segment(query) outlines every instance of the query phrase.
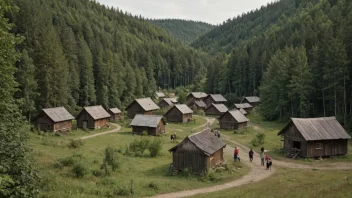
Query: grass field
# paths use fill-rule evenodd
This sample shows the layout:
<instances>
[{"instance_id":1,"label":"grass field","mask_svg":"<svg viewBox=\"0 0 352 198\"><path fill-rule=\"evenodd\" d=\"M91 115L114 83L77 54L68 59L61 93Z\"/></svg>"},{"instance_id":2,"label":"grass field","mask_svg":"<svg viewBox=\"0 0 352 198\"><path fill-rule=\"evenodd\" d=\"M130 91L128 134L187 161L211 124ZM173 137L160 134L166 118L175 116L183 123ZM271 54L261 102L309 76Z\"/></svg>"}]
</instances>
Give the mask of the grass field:
<instances>
[{"instance_id":1,"label":"grass field","mask_svg":"<svg viewBox=\"0 0 352 198\"><path fill-rule=\"evenodd\" d=\"M349 170L345 171L340 171L302 170L276 168L276 172L270 177L259 182L242 186L238 188L232 188L227 190L219 191L214 193L202 194L192 197L197 198L211 198L215 197L220 198L237 197L241 197L245 198L250 197L269 197L267 198L278 197L292 198L301 197L342 197L340 198L351 197L352 193L352 171Z\"/></svg>"},{"instance_id":2,"label":"grass field","mask_svg":"<svg viewBox=\"0 0 352 198\"><path fill-rule=\"evenodd\" d=\"M224 170L212 172L204 177L190 175L186 174L174 176L169 173L169 167L172 161L172 155L167 151L177 143L171 143L169 137L171 133L176 133L178 143L193 132L198 132L206 122L205 118L196 117L196 123L180 124L168 124L166 127L167 134L159 137L143 137L131 134L131 128L123 127L120 132L100 136L85 140L81 147L73 149L68 147L71 140L86 135L96 133L96 131L85 132L80 130L74 131L70 134L62 136L40 135L31 132L30 144L34 147L34 158L38 169L43 181L41 192L41 197L83 197L87 198L94 197L114 197L117 195L129 195L131 187L131 180L133 184L134 197L147 196L156 194L208 186L221 183L241 177L249 171L248 167L243 167L239 165L235 166L229 162L229 171ZM136 139L139 140L143 138L152 140L157 139L164 141L161 155L155 158L150 158L147 151L143 156L138 157L123 155L126 146ZM104 154L105 149L108 145L121 152L118 159L120 166L116 172L112 172L111 176L102 176L100 167L103 162ZM72 171L72 166L64 166L61 159L73 159L83 165L88 173L82 178L76 178ZM232 161L230 156L225 156L227 160Z\"/></svg>"},{"instance_id":3,"label":"grass field","mask_svg":"<svg viewBox=\"0 0 352 198\"><path fill-rule=\"evenodd\" d=\"M295 163L308 164L312 164L312 165L329 163L338 162L352 162L352 142L350 139L348 149L348 154L344 156L340 156L333 158L323 160L319 160L298 158L298 160L292 160L285 157L285 154L280 152L280 149L284 146L280 136L277 136L277 133L283 128L286 123L264 121L262 117L255 113L249 115L250 122L248 128L237 131L235 134L233 130L221 130L221 132L229 136L236 141L250 148L252 148L259 153L262 146L267 150L269 155L275 159L287 161ZM265 133L265 140L263 145L252 146L251 140L259 133ZM214 128L219 128L218 122L214 122L212 126Z\"/></svg>"}]
</instances>

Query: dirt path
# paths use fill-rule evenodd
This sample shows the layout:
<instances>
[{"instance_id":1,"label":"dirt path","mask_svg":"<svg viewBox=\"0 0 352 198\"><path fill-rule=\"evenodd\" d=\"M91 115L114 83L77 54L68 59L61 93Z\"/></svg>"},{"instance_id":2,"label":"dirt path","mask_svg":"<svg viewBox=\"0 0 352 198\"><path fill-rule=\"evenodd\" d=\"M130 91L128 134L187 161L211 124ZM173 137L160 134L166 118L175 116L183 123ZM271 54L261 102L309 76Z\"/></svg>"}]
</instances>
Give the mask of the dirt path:
<instances>
[{"instance_id":1,"label":"dirt path","mask_svg":"<svg viewBox=\"0 0 352 198\"><path fill-rule=\"evenodd\" d=\"M242 160L240 163L243 163L251 168L250 172L246 175L241 178L235 180L230 182L209 187L195 189L163 194L153 196L153 198L171 198L186 197L204 193L209 193L218 191L243 185L259 181L268 177L274 173L275 169L268 171L260 164L260 159L257 153L254 154L255 160L250 164L247 154L250 150L246 147L236 143L236 145L240 151L240 156ZM234 148L228 144L225 148L225 154L232 156L233 154ZM211 118L205 117L208 123L212 124L215 120L215 118ZM231 141L228 136L222 135L225 140ZM198 128L207 126L207 124L197 127ZM233 163L232 161L227 163Z\"/></svg>"},{"instance_id":2,"label":"dirt path","mask_svg":"<svg viewBox=\"0 0 352 198\"><path fill-rule=\"evenodd\" d=\"M82 140L83 140L99 136L112 133L118 132L121 128L121 126L117 124L113 123L109 123L112 125L116 127L116 128L113 129L108 131L94 134L86 136L84 136L77 139Z\"/></svg>"}]
</instances>

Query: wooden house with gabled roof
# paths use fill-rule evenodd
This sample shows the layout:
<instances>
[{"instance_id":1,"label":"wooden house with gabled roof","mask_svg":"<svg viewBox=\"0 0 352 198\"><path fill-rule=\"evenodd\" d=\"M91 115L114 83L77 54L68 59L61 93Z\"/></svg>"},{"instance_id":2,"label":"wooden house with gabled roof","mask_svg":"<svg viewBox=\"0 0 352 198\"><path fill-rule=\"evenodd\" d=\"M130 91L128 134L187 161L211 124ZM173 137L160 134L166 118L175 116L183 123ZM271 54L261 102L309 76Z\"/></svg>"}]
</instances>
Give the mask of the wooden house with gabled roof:
<instances>
[{"instance_id":1,"label":"wooden house with gabled roof","mask_svg":"<svg viewBox=\"0 0 352 198\"><path fill-rule=\"evenodd\" d=\"M209 94L205 99L204 97L204 101L206 105L206 107L212 106L210 105L212 104L223 104L227 102L227 100L220 94Z\"/></svg>"},{"instance_id":2,"label":"wooden house with gabled roof","mask_svg":"<svg viewBox=\"0 0 352 198\"><path fill-rule=\"evenodd\" d=\"M324 117L320 118L292 118L286 125L278 134L279 135L283 136L284 144L284 150L288 153L293 149L298 150L298 155L304 157L317 157L332 156L343 155L347 154L348 150L348 141L351 137L336 119L335 117Z\"/></svg>"},{"instance_id":3,"label":"wooden house with gabled roof","mask_svg":"<svg viewBox=\"0 0 352 198\"><path fill-rule=\"evenodd\" d=\"M167 120L167 122L176 122L183 123L188 122L192 120L192 116L193 112L187 105L183 104L177 104L167 111L164 116Z\"/></svg>"},{"instance_id":4,"label":"wooden house with gabled roof","mask_svg":"<svg viewBox=\"0 0 352 198\"><path fill-rule=\"evenodd\" d=\"M56 107L54 108L47 108L42 110L39 114L39 115L34 118L32 122L35 127L40 130L45 132L46 131L54 131L52 132L60 131L64 132L66 131L70 131L72 128L72 120L75 118L63 107Z\"/></svg>"},{"instance_id":5,"label":"wooden house with gabled roof","mask_svg":"<svg viewBox=\"0 0 352 198\"><path fill-rule=\"evenodd\" d=\"M238 110L243 109L247 112L248 115L253 109L253 106L248 103L245 103L237 104L235 102L234 107L234 108Z\"/></svg>"},{"instance_id":6,"label":"wooden house with gabled roof","mask_svg":"<svg viewBox=\"0 0 352 198\"><path fill-rule=\"evenodd\" d=\"M159 91L160 92L155 92L155 98L160 99L167 97L166 96L164 93Z\"/></svg>"},{"instance_id":7,"label":"wooden house with gabled roof","mask_svg":"<svg viewBox=\"0 0 352 198\"><path fill-rule=\"evenodd\" d=\"M166 133L165 132L165 123L162 116L154 115L147 115L137 114L132 121L130 125L132 126L132 133L138 134L142 134L145 130L149 135L153 135L155 136Z\"/></svg>"},{"instance_id":8,"label":"wooden house with gabled roof","mask_svg":"<svg viewBox=\"0 0 352 198\"><path fill-rule=\"evenodd\" d=\"M260 102L260 98L257 96L247 96L249 97L245 97L244 102L244 103L248 103L252 106L254 107L258 105Z\"/></svg>"},{"instance_id":9,"label":"wooden house with gabled roof","mask_svg":"<svg viewBox=\"0 0 352 198\"><path fill-rule=\"evenodd\" d=\"M219 117L219 122L221 130L222 129L234 129L236 130L247 127L247 126L249 119L240 112L240 110L230 110L232 111L228 111Z\"/></svg>"},{"instance_id":10,"label":"wooden house with gabled roof","mask_svg":"<svg viewBox=\"0 0 352 198\"><path fill-rule=\"evenodd\" d=\"M207 94L203 92L192 92L187 96L186 100L186 104L189 105L189 104L194 102L195 101L203 101L207 96Z\"/></svg>"},{"instance_id":11,"label":"wooden house with gabled roof","mask_svg":"<svg viewBox=\"0 0 352 198\"><path fill-rule=\"evenodd\" d=\"M158 106L161 108L169 108L173 106L178 103L177 98L164 98L159 102Z\"/></svg>"},{"instance_id":12,"label":"wooden house with gabled roof","mask_svg":"<svg viewBox=\"0 0 352 198\"><path fill-rule=\"evenodd\" d=\"M187 137L180 143L169 150L172 154L173 158L173 169L176 170L181 171L188 168L193 172L198 173L204 173L210 169L222 164L224 160L224 153L223 149L226 147L226 143L212 133L210 129L206 129L201 132L196 133L191 135Z\"/></svg>"},{"instance_id":13,"label":"wooden house with gabled roof","mask_svg":"<svg viewBox=\"0 0 352 198\"><path fill-rule=\"evenodd\" d=\"M214 104L214 103L209 106L209 107L205 109L205 114L207 115L220 116L228 111L228 108L223 104Z\"/></svg>"},{"instance_id":14,"label":"wooden house with gabled roof","mask_svg":"<svg viewBox=\"0 0 352 198\"><path fill-rule=\"evenodd\" d=\"M121 119L122 113L120 109L116 108L110 108L109 110L108 108L108 113L111 115L110 120L111 121L115 122Z\"/></svg>"},{"instance_id":15,"label":"wooden house with gabled roof","mask_svg":"<svg viewBox=\"0 0 352 198\"><path fill-rule=\"evenodd\" d=\"M126 109L128 118L132 119L134 118L136 114L153 115L155 115L157 110L160 109L158 105L157 106L151 98L142 98L140 99L135 99Z\"/></svg>"},{"instance_id":16,"label":"wooden house with gabled roof","mask_svg":"<svg viewBox=\"0 0 352 198\"><path fill-rule=\"evenodd\" d=\"M84 128L93 129L98 129L102 127L108 126L111 115L101 106L87 106L89 107L84 107L80 113L76 116L77 124L77 128L81 128L86 129Z\"/></svg>"},{"instance_id":17,"label":"wooden house with gabled roof","mask_svg":"<svg viewBox=\"0 0 352 198\"><path fill-rule=\"evenodd\" d=\"M199 102L198 100L196 101L190 102L188 105L191 109L195 111L198 110L205 110L206 108L206 103L205 105L204 101L200 100Z\"/></svg>"}]
</instances>

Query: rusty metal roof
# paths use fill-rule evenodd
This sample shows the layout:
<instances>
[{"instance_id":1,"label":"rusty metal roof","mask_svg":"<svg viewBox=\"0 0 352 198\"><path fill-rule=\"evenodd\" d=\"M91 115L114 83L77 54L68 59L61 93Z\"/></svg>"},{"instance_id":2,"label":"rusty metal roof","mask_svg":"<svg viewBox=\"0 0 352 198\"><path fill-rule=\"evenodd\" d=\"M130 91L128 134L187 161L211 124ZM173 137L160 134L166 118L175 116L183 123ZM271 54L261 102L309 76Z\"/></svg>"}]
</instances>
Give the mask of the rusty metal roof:
<instances>
[{"instance_id":1,"label":"rusty metal roof","mask_svg":"<svg viewBox=\"0 0 352 198\"><path fill-rule=\"evenodd\" d=\"M136 102L146 111L150 111L160 109L153 101L151 98L143 98L139 99L135 99Z\"/></svg>"},{"instance_id":2,"label":"rusty metal roof","mask_svg":"<svg viewBox=\"0 0 352 198\"><path fill-rule=\"evenodd\" d=\"M219 111L219 112L224 113L228 111L228 108L223 104L214 104L214 103L207 108L208 109L213 106L215 108Z\"/></svg>"},{"instance_id":3,"label":"rusty metal roof","mask_svg":"<svg viewBox=\"0 0 352 198\"><path fill-rule=\"evenodd\" d=\"M84 110L86 110L88 114L92 116L93 119L98 120L96 119L101 119L111 117L111 115L101 106L87 106L89 107L84 107Z\"/></svg>"},{"instance_id":4,"label":"rusty metal roof","mask_svg":"<svg viewBox=\"0 0 352 198\"><path fill-rule=\"evenodd\" d=\"M294 124L298 131L302 134L303 138L307 141L322 140L348 139L352 138L351 137L336 119L335 117L323 117L319 118L291 118L291 121L277 134L279 135L283 134L287 128L288 127L292 124Z\"/></svg>"},{"instance_id":5,"label":"rusty metal roof","mask_svg":"<svg viewBox=\"0 0 352 198\"><path fill-rule=\"evenodd\" d=\"M208 156L212 155L213 154L220 149L225 147L226 145L226 143L216 136L211 131L211 129L206 129L201 132L196 133L185 138L181 143L170 149L168 150L171 151L175 151L178 147L184 143L184 142L189 140L191 142L197 147L201 150Z\"/></svg>"},{"instance_id":6,"label":"rusty metal roof","mask_svg":"<svg viewBox=\"0 0 352 198\"><path fill-rule=\"evenodd\" d=\"M210 97L216 102L227 102L227 100L220 94L211 94L207 96Z\"/></svg>"},{"instance_id":7,"label":"rusty metal roof","mask_svg":"<svg viewBox=\"0 0 352 198\"><path fill-rule=\"evenodd\" d=\"M117 108L112 108L108 109L113 113L116 114L121 113L121 110Z\"/></svg>"},{"instance_id":8,"label":"rusty metal roof","mask_svg":"<svg viewBox=\"0 0 352 198\"><path fill-rule=\"evenodd\" d=\"M193 113L193 112L187 105L183 104L179 104L175 105L175 109L176 107L182 114L186 114Z\"/></svg>"},{"instance_id":9,"label":"rusty metal roof","mask_svg":"<svg viewBox=\"0 0 352 198\"><path fill-rule=\"evenodd\" d=\"M250 103L259 103L260 102L260 98L256 96L249 96L244 98Z\"/></svg>"},{"instance_id":10,"label":"rusty metal roof","mask_svg":"<svg viewBox=\"0 0 352 198\"><path fill-rule=\"evenodd\" d=\"M248 108L252 108L252 106L248 103L242 103L240 104L234 104L234 107L237 109L242 109L240 108L244 109Z\"/></svg>"},{"instance_id":11,"label":"rusty metal roof","mask_svg":"<svg viewBox=\"0 0 352 198\"><path fill-rule=\"evenodd\" d=\"M76 119L63 107L57 107L55 108L48 108L41 110L54 122L60 122L70 120Z\"/></svg>"},{"instance_id":12,"label":"rusty metal roof","mask_svg":"<svg viewBox=\"0 0 352 198\"><path fill-rule=\"evenodd\" d=\"M200 99L207 97L207 94L203 92L191 92L190 95L191 95L195 98Z\"/></svg>"},{"instance_id":13,"label":"rusty metal roof","mask_svg":"<svg viewBox=\"0 0 352 198\"><path fill-rule=\"evenodd\" d=\"M157 127L160 122L161 121L163 117L162 116L154 115L148 115L136 114L130 125L133 126L151 127L155 128L156 127Z\"/></svg>"}]
</instances>

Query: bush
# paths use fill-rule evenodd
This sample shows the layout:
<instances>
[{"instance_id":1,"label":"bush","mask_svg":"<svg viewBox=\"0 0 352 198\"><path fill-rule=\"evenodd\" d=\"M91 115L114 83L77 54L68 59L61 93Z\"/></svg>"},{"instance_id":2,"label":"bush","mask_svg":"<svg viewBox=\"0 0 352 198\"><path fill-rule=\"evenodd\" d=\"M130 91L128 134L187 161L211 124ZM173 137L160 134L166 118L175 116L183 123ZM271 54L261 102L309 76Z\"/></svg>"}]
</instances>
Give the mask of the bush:
<instances>
[{"instance_id":1,"label":"bush","mask_svg":"<svg viewBox=\"0 0 352 198\"><path fill-rule=\"evenodd\" d=\"M92 171L92 175L94 175L96 177L100 177L104 175L104 172L101 170L94 170Z\"/></svg>"},{"instance_id":2,"label":"bush","mask_svg":"<svg viewBox=\"0 0 352 198\"><path fill-rule=\"evenodd\" d=\"M115 194L119 196L128 196L132 193L130 193L130 189L127 188L129 187L125 187L121 186L119 188L115 190Z\"/></svg>"},{"instance_id":3,"label":"bush","mask_svg":"<svg viewBox=\"0 0 352 198\"><path fill-rule=\"evenodd\" d=\"M132 143L131 142L127 150L128 152L125 151L125 154L132 154L132 153L137 156L143 156L144 153L147 148L148 148L150 141L149 139L143 139L139 141L135 139Z\"/></svg>"},{"instance_id":4,"label":"bush","mask_svg":"<svg viewBox=\"0 0 352 198\"><path fill-rule=\"evenodd\" d=\"M103 162L102 166L101 164L101 169L104 169L106 175L109 175L110 172L109 169L110 166L112 171L116 171L119 167L120 166L118 153L111 147L109 146L105 148L105 153L104 151L105 156Z\"/></svg>"},{"instance_id":5,"label":"bush","mask_svg":"<svg viewBox=\"0 0 352 198\"><path fill-rule=\"evenodd\" d=\"M57 162L57 165L66 166L71 166L79 162L83 157L84 156L77 154L75 154L64 158L62 158L58 160L57 160L56 164Z\"/></svg>"},{"instance_id":6,"label":"bush","mask_svg":"<svg viewBox=\"0 0 352 198\"><path fill-rule=\"evenodd\" d=\"M85 144L84 143L82 140L70 140L70 143L69 141L68 147L73 149L81 147Z\"/></svg>"},{"instance_id":7,"label":"bush","mask_svg":"<svg viewBox=\"0 0 352 198\"><path fill-rule=\"evenodd\" d=\"M147 131L143 131L141 134L141 136L148 136L149 135Z\"/></svg>"},{"instance_id":8,"label":"bush","mask_svg":"<svg viewBox=\"0 0 352 198\"><path fill-rule=\"evenodd\" d=\"M150 157L155 157L159 155L160 155L161 150L162 148L163 142L160 140L156 139L155 138L153 142L149 144L148 150L150 151Z\"/></svg>"},{"instance_id":9,"label":"bush","mask_svg":"<svg viewBox=\"0 0 352 198\"><path fill-rule=\"evenodd\" d=\"M150 182L147 186L147 187L156 191L160 190L159 189L158 185L154 182Z\"/></svg>"},{"instance_id":10,"label":"bush","mask_svg":"<svg viewBox=\"0 0 352 198\"><path fill-rule=\"evenodd\" d=\"M105 186L108 187L112 187L116 185L117 185L116 179L111 177L105 177L101 179L100 182L97 183L97 185Z\"/></svg>"},{"instance_id":11,"label":"bush","mask_svg":"<svg viewBox=\"0 0 352 198\"><path fill-rule=\"evenodd\" d=\"M77 164L76 162L72 168L72 172L74 173L75 177L79 178L83 178L88 172L88 169L83 163L79 162Z\"/></svg>"},{"instance_id":12,"label":"bush","mask_svg":"<svg viewBox=\"0 0 352 198\"><path fill-rule=\"evenodd\" d=\"M263 145L264 143L265 138L265 134L263 133L259 133L252 139L251 144L254 146Z\"/></svg>"}]
</instances>

